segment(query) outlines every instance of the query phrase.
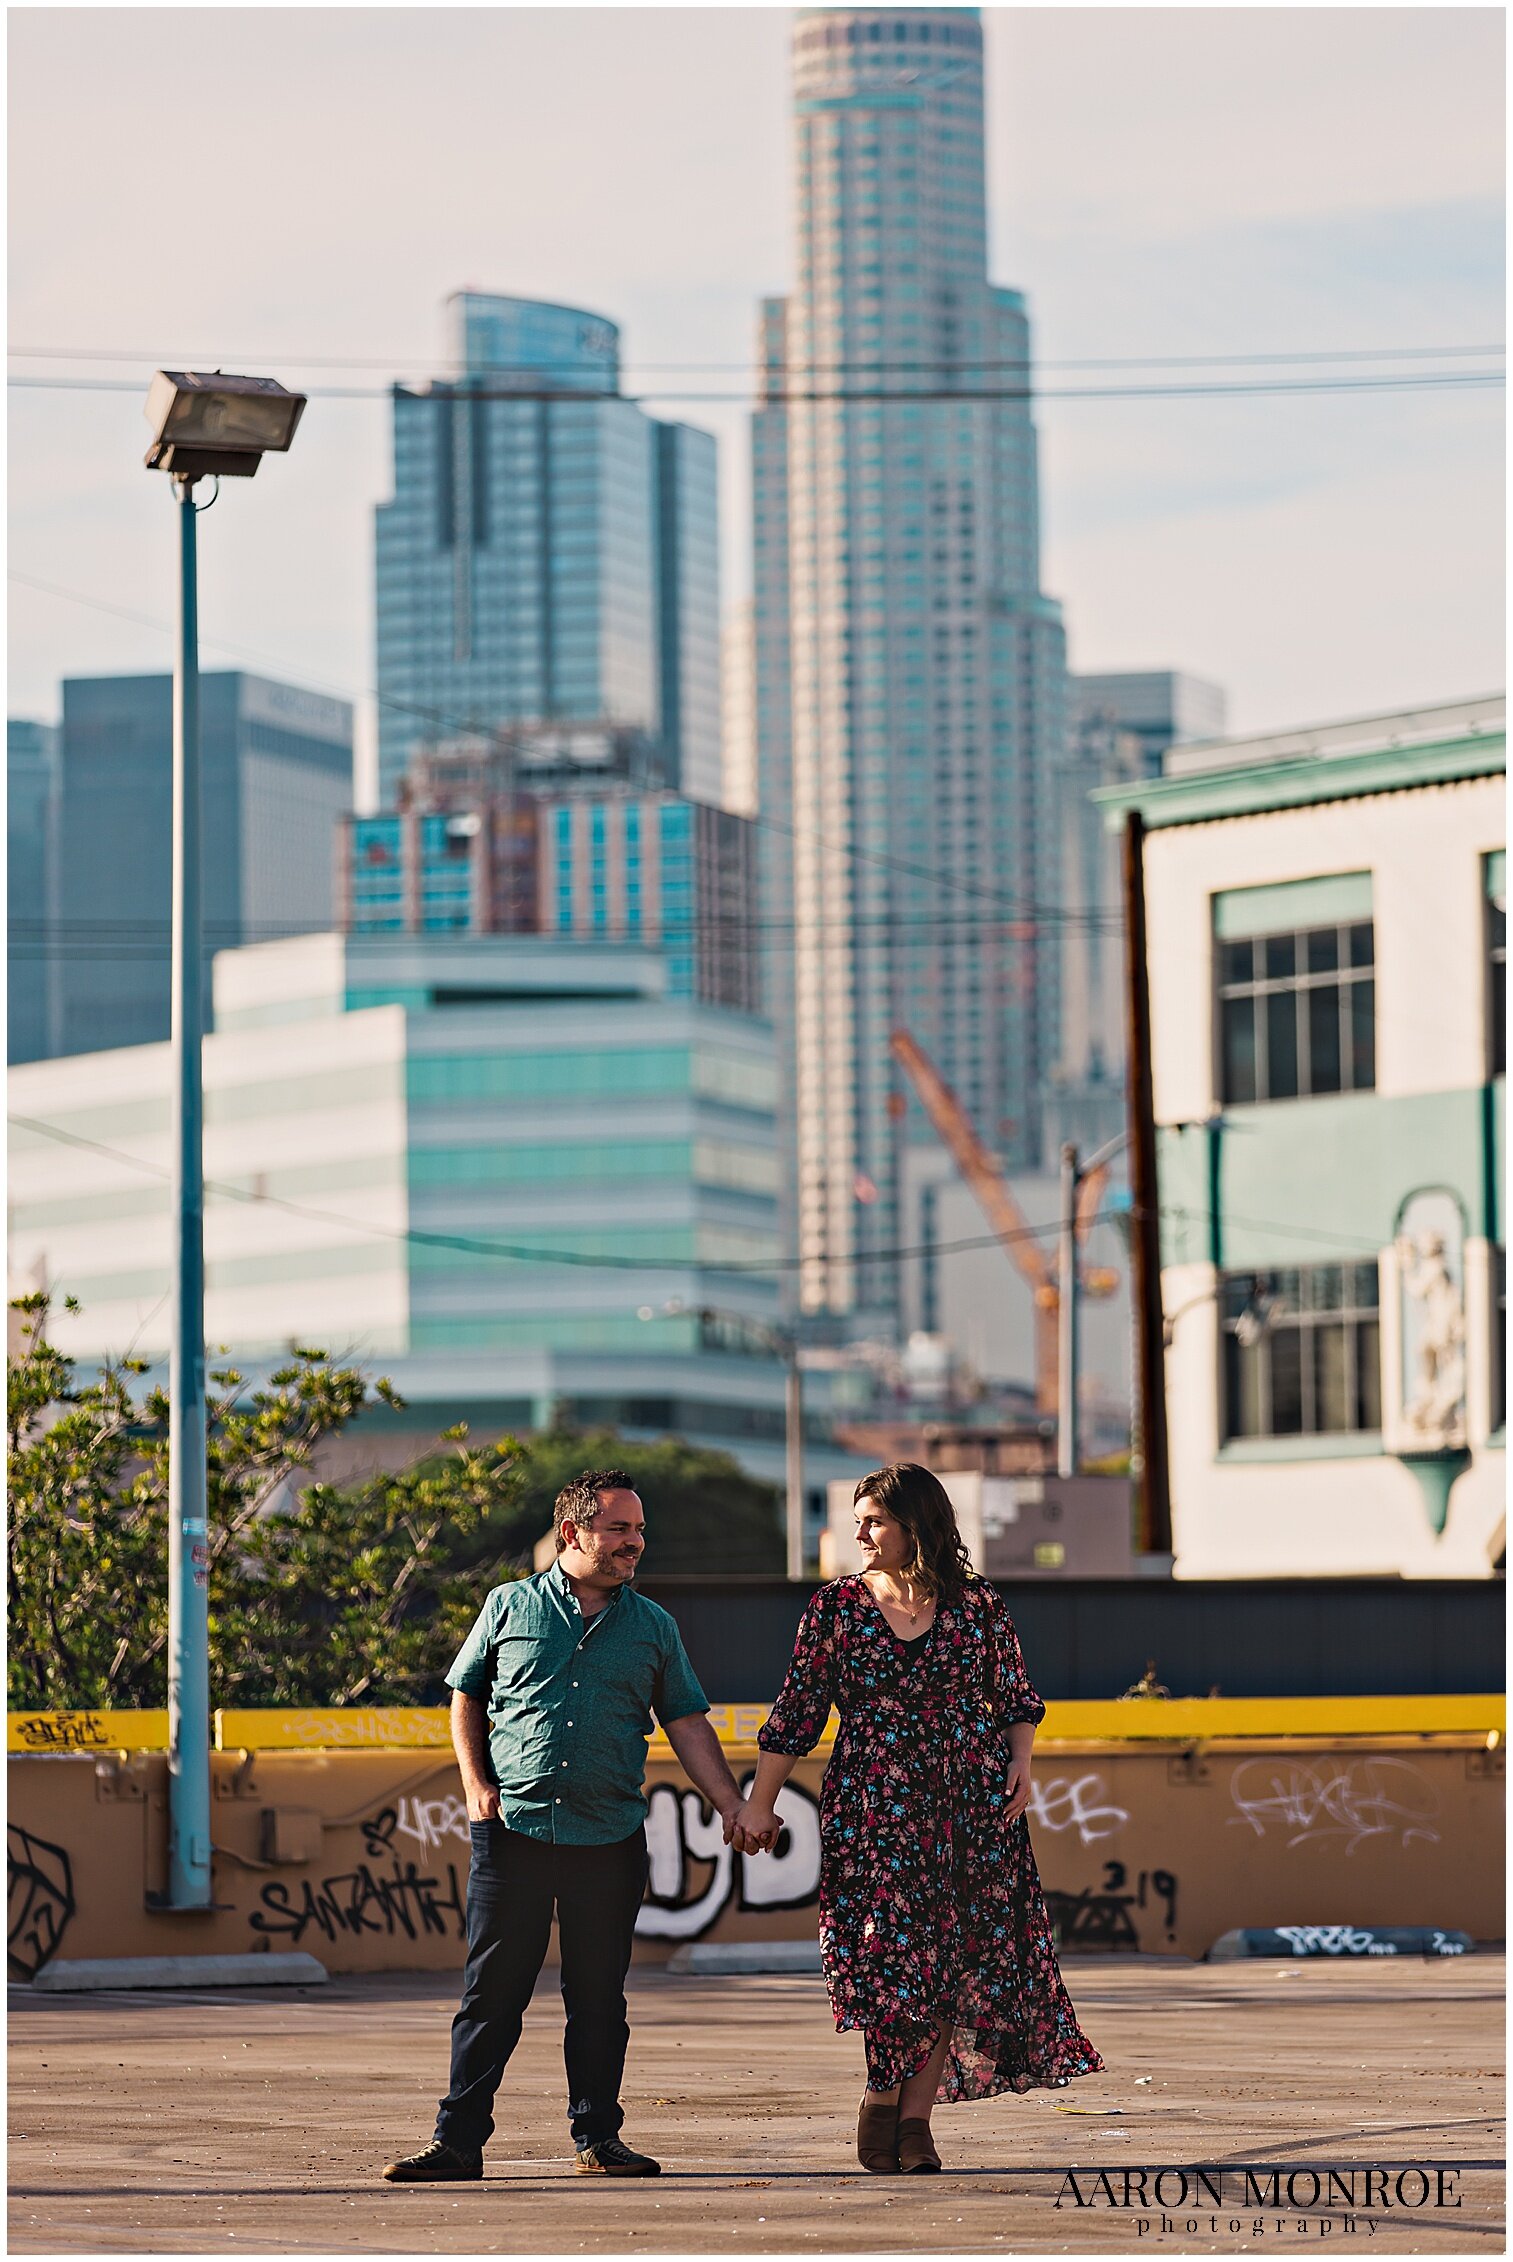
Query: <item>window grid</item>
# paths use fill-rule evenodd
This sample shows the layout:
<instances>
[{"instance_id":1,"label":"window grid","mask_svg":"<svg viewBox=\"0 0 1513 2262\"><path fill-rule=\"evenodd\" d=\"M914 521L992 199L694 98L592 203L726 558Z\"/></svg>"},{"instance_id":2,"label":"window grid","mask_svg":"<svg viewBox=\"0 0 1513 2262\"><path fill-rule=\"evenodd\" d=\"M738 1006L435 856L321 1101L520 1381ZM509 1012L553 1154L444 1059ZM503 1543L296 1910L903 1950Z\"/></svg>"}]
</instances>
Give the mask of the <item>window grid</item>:
<instances>
[{"instance_id":1,"label":"window grid","mask_svg":"<svg viewBox=\"0 0 1513 2262\"><path fill-rule=\"evenodd\" d=\"M1357 1262L1224 1276L1220 1293L1223 1375L1222 1431L1224 1439L1374 1433L1381 1428L1379 1288L1376 1262Z\"/></svg>"},{"instance_id":2,"label":"window grid","mask_svg":"<svg viewBox=\"0 0 1513 2262\"><path fill-rule=\"evenodd\" d=\"M1375 1088L1373 923L1362 921L1217 943L1222 1103L1239 1104Z\"/></svg>"}]
</instances>

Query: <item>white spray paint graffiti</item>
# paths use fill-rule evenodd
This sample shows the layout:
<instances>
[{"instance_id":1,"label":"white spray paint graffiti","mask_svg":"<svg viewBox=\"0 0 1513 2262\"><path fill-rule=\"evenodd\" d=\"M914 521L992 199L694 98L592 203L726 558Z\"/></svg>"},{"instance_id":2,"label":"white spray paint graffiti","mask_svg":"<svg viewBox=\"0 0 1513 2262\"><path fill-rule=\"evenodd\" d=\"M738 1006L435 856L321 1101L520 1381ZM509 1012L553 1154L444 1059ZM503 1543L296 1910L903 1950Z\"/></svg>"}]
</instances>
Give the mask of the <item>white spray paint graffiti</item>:
<instances>
[{"instance_id":1,"label":"white spray paint graffiti","mask_svg":"<svg viewBox=\"0 0 1513 2262\"><path fill-rule=\"evenodd\" d=\"M390 1748L408 1743L422 1747L446 1744L446 1713L439 1710L387 1708L355 1709L348 1711L294 1711L281 1716L281 1741L293 1745L337 1749L357 1747Z\"/></svg>"},{"instance_id":2,"label":"white spray paint graffiti","mask_svg":"<svg viewBox=\"0 0 1513 2262\"><path fill-rule=\"evenodd\" d=\"M1290 1944L1295 1955L1325 1954L1330 1955L1395 1955L1397 1951L1395 1944L1378 1940L1372 1930L1345 1926L1279 1926L1274 1928L1278 1936Z\"/></svg>"},{"instance_id":3,"label":"white spray paint graffiti","mask_svg":"<svg viewBox=\"0 0 1513 2262\"><path fill-rule=\"evenodd\" d=\"M396 1830L399 1835L413 1838L423 1848L437 1847L448 1836L468 1842L468 1815L465 1801L456 1794L432 1800L403 1797L398 1800Z\"/></svg>"},{"instance_id":4,"label":"white spray paint graffiti","mask_svg":"<svg viewBox=\"0 0 1513 2262\"><path fill-rule=\"evenodd\" d=\"M1397 1939L1382 1937L1372 1928L1306 1925L1274 1927L1263 1939L1273 1936L1287 1942L1296 1956L1328 1955L1335 1956L1397 1956L1405 1951ZM1414 1944L1408 1952L1451 1957L1465 1953L1465 1940L1435 1928L1430 1932L1427 1946L1422 1945L1423 1934L1411 1931L1405 1937Z\"/></svg>"},{"instance_id":5,"label":"white spray paint graffiti","mask_svg":"<svg viewBox=\"0 0 1513 2262\"><path fill-rule=\"evenodd\" d=\"M1416 1839L1437 1844L1440 1834L1431 1825L1439 1810L1438 1797L1419 1769L1405 1761L1378 1756L1345 1763L1322 1758L1313 1766L1298 1761L1284 1768L1275 1761L1248 1760L1237 1767L1231 1781L1231 1795L1238 1811L1228 1822L1249 1824L1259 1838L1266 1835L1267 1824L1289 1831L1288 1847L1332 1837L1345 1837L1347 1854L1365 1839L1397 1836L1403 1846Z\"/></svg>"},{"instance_id":6,"label":"white spray paint graffiti","mask_svg":"<svg viewBox=\"0 0 1513 2262\"><path fill-rule=\"evenodd\" d=\"M1075 1827L1084 1846L1113 1835L1129 1820L1128 1811L1111 1803L1096 1803L1105 1799L1104 1779L1094 1772L1075 1778L1033 1779L1028 1816L1032 1826L1055 1833Z\"/></svg>"},{"instance_id":7,"label":"white spray paint graffiti","mask_svg":"<svg viewBox=\"0 0 1513 2262\"><path fill-rule=\"evenodd\" d=\"M643 1937L684 1940L701 1937L713 1925L739 1886L739 1906L749 1909L793 1908L816 1901L821 1860L818 1806L808 1792L790 1782L782 1791L780 1810L786 1833L775 1853L737 1856L724 1842L722 1821L694 1791L659 1784L649 1794L647 1830L650 1871L646 1900L638 1914L636 1929ZM703 1891L689 1898L689 1861L712 1864L712 1874Z\"/></svg>"}]
</instances>

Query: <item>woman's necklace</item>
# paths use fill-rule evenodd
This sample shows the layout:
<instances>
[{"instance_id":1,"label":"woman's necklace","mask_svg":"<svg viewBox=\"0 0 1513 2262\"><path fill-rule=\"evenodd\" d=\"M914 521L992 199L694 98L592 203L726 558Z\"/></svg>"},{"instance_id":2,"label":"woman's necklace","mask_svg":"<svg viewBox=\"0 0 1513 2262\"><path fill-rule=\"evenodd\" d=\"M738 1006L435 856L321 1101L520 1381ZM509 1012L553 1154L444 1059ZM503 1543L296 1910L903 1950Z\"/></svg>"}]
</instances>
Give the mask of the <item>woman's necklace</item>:
<instances>
[{"instance_id":1,"label":"woman's necklace","mask_svg":"<svg viewBox=\"0 0 1513 2262\"><path fill-rule=\"evenodd\" d=\"M929 1600L928 1595L922 1597L912 1609L904 1598L884 1589L884 1599L905 1614L911 1626L917 1623Z\"/></svg>"}]
</instances>

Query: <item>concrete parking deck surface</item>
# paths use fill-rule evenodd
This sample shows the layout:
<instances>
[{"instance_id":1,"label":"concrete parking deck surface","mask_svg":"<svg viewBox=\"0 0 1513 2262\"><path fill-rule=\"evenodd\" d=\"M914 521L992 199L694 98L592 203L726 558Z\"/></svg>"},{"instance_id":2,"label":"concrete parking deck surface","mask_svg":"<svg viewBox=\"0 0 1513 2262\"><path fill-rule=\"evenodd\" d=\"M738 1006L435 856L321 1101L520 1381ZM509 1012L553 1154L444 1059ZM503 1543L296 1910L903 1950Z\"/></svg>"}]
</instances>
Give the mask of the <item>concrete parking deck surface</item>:
<instances>
[{"instance_id":1,"label":"concrete parking deck surface","mask_svg":"<svg viewBox=\"0 0 1513 2262\"><path fill-rule=\"evenodd\" d=\"M858 2037L836 2037L817 1978L679 1978L634 1971L626 2137L664 2160L661 2179L612 2183L573 2175L563 2107L559 1998L544 1980L501 2095L499 2125L482 2186L398 2188L378 2180L384 2159L426 2141L444 2075L454 1986L431 1978L335 1981L304 1993L265 1991L43 1998L11 1989L11 2249L18 2252L673 2253L1275 2251L1278 2245L1442 2254L1502 2249L1502 1957L1202 1966L1146 1959L1068 1961L1070 1990L1109 2071L1062 2090L937 2111L935 2129L947 2171L939 2178L870 2178L856 2170L851 2142L863 2061ZM1224 2168L1226 2201L1140 2205L1138 2170ZM1388 2206L1310 2204L1312 2175L1386 2167ZM1280 2171L1280 2207L1244 2203L1243 2171ZM1420 2184L1399 2170L1426 2164L1458 2206L1412 2205Z\"/></svg>"}]
</instances>

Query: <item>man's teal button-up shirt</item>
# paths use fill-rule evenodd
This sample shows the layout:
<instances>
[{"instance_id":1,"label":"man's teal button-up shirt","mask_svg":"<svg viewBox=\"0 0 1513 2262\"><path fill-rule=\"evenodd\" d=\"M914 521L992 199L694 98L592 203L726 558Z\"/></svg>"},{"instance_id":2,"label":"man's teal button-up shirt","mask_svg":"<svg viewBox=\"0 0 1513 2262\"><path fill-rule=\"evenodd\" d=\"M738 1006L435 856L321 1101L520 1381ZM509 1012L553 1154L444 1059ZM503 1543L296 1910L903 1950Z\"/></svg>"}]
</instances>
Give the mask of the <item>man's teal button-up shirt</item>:
<instances>
[{"instance_id":1,"label":"man's teal button-up shirt","mask_svg":"<svg viewBox=\"0 0 1513 2262\"><path fill-rule=\"evenodd\" d=\"M484 1701L490 1716L489 1762L500 1793L500 1819L509 1829L543 1840L569 1844L612 1844L630 1836L645 1819L644 1770L653 1712L661 1725L710 1709L671 1615L632 1588L622 1586L599 1612L586 1621L560 1565L493 1590L446 1677L448 1685Z\"/></svg>"}]
</instances>

